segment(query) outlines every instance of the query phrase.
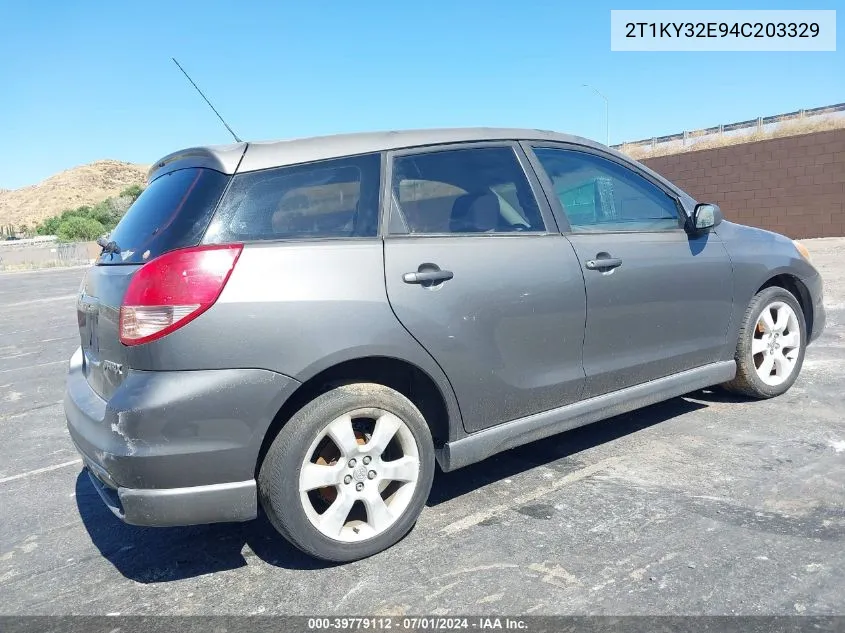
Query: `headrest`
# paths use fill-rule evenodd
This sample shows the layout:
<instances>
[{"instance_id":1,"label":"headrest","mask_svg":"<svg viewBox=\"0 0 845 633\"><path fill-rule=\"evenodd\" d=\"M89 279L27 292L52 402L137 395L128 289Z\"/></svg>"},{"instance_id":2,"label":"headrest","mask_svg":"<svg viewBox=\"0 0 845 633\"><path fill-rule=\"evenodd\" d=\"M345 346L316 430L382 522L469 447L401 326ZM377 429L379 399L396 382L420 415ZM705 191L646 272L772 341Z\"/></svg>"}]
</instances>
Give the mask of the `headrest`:
<instances>
[{"instance_id":1,"label":"headrest","mask_svg":"<svg viewBox=\"0 0 845 633\"><path fill-rule=\"evenodd\" d=\"M494 231L498 228L500 220L500 207L498 197L490 191L479 193L471 193L460 196L454 202L450 219L450 232L487 232Z\"/></svg>"}]
</instances>

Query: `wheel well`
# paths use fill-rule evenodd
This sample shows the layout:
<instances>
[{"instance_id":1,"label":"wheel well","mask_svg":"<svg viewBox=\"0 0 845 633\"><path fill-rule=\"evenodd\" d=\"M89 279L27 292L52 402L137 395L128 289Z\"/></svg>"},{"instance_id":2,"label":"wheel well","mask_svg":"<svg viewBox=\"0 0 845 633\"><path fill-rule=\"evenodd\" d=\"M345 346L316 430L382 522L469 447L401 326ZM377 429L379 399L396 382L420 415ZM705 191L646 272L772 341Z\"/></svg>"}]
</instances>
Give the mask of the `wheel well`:
<instances>
[{"instance_id":1,"label":"wheel well","mask_svg":"<svg viewBox=\"0 0 845 633\"><path fill-rule=\"evenodd\" d=\"M789 274L782 274L771 278L757 290L758 293L766 288L773 287L780 287L785 289L795 296L802 310L807 327L807 338L809 339L813 330L813 307L809 292L801 280L794 276Z\"/></svg>"},{"instance_id":2,"label":"wheel well","mask_svg":"<svg viewBox=\"0 0 845 633\"><path fill-rule=\"evenodd\" d=\"M270 446L284 424L303 406L321 394L339 386L355 382L372 382L392 388L406 396L420 410L430 429L435 447L441 447L449 438L449 418L447 406L440 390L428 374L408 362L388 357L367 357L344 362L324 370L301 385L287 400L275 416L263 440L256 466L257 473Z\"/></svg>"}]
</instances>

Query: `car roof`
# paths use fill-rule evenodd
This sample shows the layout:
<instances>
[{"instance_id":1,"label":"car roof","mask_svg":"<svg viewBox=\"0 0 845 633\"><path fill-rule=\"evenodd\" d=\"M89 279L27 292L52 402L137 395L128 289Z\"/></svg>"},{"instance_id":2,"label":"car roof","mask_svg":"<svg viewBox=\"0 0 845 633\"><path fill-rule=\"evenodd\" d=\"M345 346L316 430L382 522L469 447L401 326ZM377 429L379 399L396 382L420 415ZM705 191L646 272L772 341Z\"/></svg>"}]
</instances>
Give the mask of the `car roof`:
<instances>
[{"instance_id":1,"label":"car roof","mask_svg":"<svg viewBox=\"0 0 845 633\"><path fill-rule=\"evenodd\" d=\"M478 127L474 128L451 128L355 133L282 140L249 142L188 148L170 154L157 161L150 170L150 177L164 166L172 167L173 162L193 159L203 166L212 167L224 173L244 172L368 153L441 144L506 140L540 140L575 143L595 147L605 147L585 138L544 130L531 129Z\"/></svg>"},{"instance_id":2,"label":"car roof","mask_svg":"<svg viewBox=\"0 0 845 633\"><path fill-rule=\"evenodd\" d=\"M632 158L604 145L582 137L547 130L516 128L472 127L370 132L311 137L283 140L248 142L187 148L167 155L152 165L148 175L150 182L160 175L178 169L190 167L208 167L227 174L246 172L370 153L443 144L508 140L517 141L548 141L574 144L600 150L630 164L636 163ZM637 163L638 167L690 202L696 202L675 185L644 165Z\"/></svg>"},{"instance_id":3,"label":"car roof","mask_svg":"<svg viewBox=\"0 0 845 633\"><path fill-rule=\"evenodd\" d=\"M442 144L507 140L543 140L595 144L586 139L550 131L500 128L455 128L449 129L411 130L348 134L251 144L240 169L249 171L277 165L285 165L366 153Z\"/></svg>"}]
</instances>

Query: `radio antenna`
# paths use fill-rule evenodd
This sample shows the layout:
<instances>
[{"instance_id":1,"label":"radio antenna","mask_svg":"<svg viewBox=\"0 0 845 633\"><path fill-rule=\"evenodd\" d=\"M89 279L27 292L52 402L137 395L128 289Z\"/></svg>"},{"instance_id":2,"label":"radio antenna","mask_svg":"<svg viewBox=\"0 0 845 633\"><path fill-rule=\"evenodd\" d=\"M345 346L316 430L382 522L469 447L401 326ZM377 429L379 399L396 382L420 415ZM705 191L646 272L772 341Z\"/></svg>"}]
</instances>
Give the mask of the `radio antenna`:
<instances>
[{"instance_id":1,"label":"radio antenna","mask_svg":"<svg viewBox=\"0 0 845 633\"><path fill-rule=\"evenodd\" d=\"M171 57L172 60L205 101L233 137L236 142L242 142L241 140L230 127L193 80L175 58Z\"/></svg>"}]
</instances>

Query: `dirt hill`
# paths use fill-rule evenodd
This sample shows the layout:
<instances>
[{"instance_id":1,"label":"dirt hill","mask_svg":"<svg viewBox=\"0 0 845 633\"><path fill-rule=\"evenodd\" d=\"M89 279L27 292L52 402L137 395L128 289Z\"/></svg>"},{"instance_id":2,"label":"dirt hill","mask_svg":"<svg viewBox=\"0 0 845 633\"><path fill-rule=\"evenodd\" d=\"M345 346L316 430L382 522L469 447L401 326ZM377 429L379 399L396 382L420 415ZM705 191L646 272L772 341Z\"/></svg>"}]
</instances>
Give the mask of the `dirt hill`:
<instances>
[{"instance_id":1,"label":"dirt hill","mask_svg":"<svg viewBox=\"0 0 845 633\"><path fill-rule=\"evenodd\" d=\"M132 185L144 185L148 166L135 164L114 160L101 160L64 171L52 176L37 184L19 189L8 190L0 189L0 225L12 224L16 229L24 223L31 228L48 217L58 214L65 210L84 205L94 205L108 197L117 195L124 189Z\"/></svg>"}]
</instances>

